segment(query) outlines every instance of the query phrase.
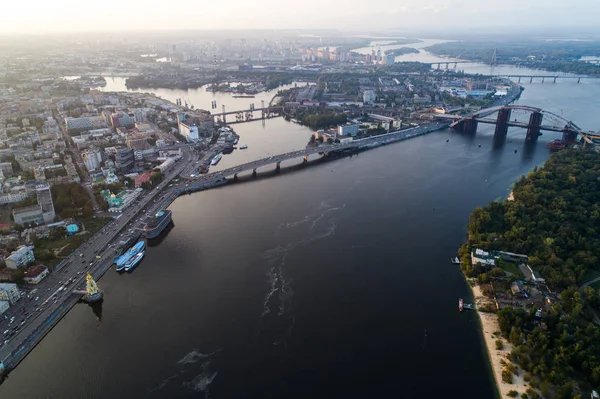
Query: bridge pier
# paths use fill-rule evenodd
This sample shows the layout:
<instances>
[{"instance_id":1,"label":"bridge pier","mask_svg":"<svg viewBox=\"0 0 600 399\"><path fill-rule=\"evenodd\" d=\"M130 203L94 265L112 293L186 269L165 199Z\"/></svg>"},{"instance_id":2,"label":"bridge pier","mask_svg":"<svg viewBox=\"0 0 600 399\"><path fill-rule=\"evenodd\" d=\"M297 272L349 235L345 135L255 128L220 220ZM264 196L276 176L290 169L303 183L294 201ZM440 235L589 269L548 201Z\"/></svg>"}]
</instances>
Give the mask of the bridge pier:
<instances>
[{"instance_id":1,"label":"bridge pier","mask_svg":"<svg viewBox=\"0 0 600 399\"><path fill-rule=\"evenodd\" d=\"M449 63L446 63L446 70L450 69L449 68Z\"/></svg>"},{"instance_id":2,"label":"bridge pier","mask_svg":"<svg viewBox=\"0 0 600 399\"><path fill-rule=\"evenodd\" d=\"M545 77L542 77L542 83L544 83L545 79Z\"/></svg>"},{"instance_id":3,"label":"bridge pier","mask_svg":"<svg viewBox=\"0 0 600 399\"><path fill-rule=\"evenodd\" d=\"M280 172L280 163L282 162L278 161L276 164L276 172Z\"/></svg>"},{"instance_id":4,"label":"bridge pier","mask_svg":"<svg viewBox=\"0 0 600 399\"><path fill-rule=\"evenodd\" d=\"M476 133L477 129L478 123L474 116L460 121L454 126L454 130L455 129L462 133L472 134Z\"/></svg>"},{"instance_id":5,"label":"bridge pier","mask_svg":"<svg viewBox=\"0 0 600 399\"><path fill-rule=\"evenodd\" d=\"M454 63L454 69L457 69L457 63Z\"/></svg>"},{"instance_id":6,"label":"bridge pier","mask_svg":"<svg viewBox=\"0 0 600 399\"><path fill-rule=\"evenodd\" d=\"M553 80L553 83L557 83L556 82L557 77L555 76Z\"/></svg>"},{"instance_id":7,"label":"bridge pier","mask_svg":"<svg viewBox=\"0 0 600 399\"><path fill-rule=\"evenodd\" d=\"M542 123L543 115L541 112L533 112L530 116L528 128L527 130L526 141L536 141L539 135L541 123Z\"/></svg>"},{"instance_id":8,"label":"bridge pier","mask_svg":"<svg viewBox=\"0 0 600 399\"><path fill-rule=\"evenodd\" d=\"M576 140L577 136L577 132L567 125L563 130L563 133L562 140L567 143L574 143Z\"/></svg>"},{"instance_id":9,"label":"bridge pier","mask_svg":"<svg viewBox=\"0 0 600 399\"><path fill-rule=\"evenodd\" d=\"M256 177L257 175L257 170L258 169L254 168L252 174L253 177Z\"/></svg>"},{"instance_id":10,"label":"bridge pier","mask_svg":"<svg viewBox=\"0 0 600 399\"><path fill-rule=\"evenodd\" d=\"M577 83L580 83L580 79L582 78L578 77Z\"/></svg>"},{"instance_id":11,"label":"bridge pier","mask_svg":"<svg viewBox=\"0 0 600 399\"><path fill-rule=\"evenodd\" d=\"M532 83L533 77L532 75L530 78L530 83Z\"/></svg>"},{"instance_id":12,"label":"bridge pier","mask_svg":"<svg viewBox=\"0 0 600 399\"><path fill-rule=\"evenodd\" d=\"M439 63L438 62L437 67L438 70L441 69L441 63Z\"/></svg>"},{"instance_id":13,"label":"bridge pier","mask_svg":"<svg viewBox=\"0 0 600 399\"><path fill-rule=\"evenodd\" d=\"M521 83L521 77L518 78L518 83Z\"/></svg>"},{"instance_id":14,"label":"bridge pier","mask_svg":"<svg viewBox=\"0 0 600 399\"><path fill-rule=\"evenodd\" d=\"M508 122L510 121L511 109L506 107L500 109L498 113L496 124L495 132L494 136L500 137L504 137L507 135L508 127Z\"/></svg>"}]
</instances>

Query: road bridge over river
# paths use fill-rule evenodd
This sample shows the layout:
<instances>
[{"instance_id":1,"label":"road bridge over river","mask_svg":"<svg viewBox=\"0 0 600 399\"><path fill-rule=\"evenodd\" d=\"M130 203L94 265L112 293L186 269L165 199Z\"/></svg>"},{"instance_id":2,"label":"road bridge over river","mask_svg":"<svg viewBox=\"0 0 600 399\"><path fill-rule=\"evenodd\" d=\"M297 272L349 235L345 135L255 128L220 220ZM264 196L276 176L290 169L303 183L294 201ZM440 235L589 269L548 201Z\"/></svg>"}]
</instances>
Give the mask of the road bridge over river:
<instances>
[{"instance_id":1,"label":"road bridge over river","mask_svg":"<svg viewBox=\"0 0 600 399\"><path fill-rule=\"evenodd\" d=\"M421 135L448 127L450 123L444 122L436 122L430 124L392 132L385 134L361 139L353 140L347 143L343 143L323 144L317 147L308 147L304 149L281 154L253 161L237 166L203 175L194 176L188 175L182 177L187 177L194 181L210 180L216 177L236 177L241 173L251 171L256 174L258 169L270 165L275 165L276 170L279 170L282 162L293 159L299 158L303 158L303 162L307 162L310 156L317 154L341 153L348 150L372 147L383 145Z\"/></svg>"}]
</instances>

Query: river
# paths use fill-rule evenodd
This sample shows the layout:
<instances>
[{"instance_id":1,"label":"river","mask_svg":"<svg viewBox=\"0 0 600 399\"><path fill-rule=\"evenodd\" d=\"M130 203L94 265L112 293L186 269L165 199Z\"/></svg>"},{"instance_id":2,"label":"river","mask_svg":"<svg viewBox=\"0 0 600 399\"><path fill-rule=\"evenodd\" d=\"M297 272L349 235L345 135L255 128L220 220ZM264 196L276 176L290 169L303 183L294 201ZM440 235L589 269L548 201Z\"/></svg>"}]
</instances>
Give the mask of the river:
<instances>
[{"instance_id":1,"label":"river","mask_svg":"<svg viewBox=\"0 0 600 399\"><path fill-rule=\"evenodd\" d=\"M546 132L534 147L524 148L524 130L511 127L504 147L493 146L493 126L481 125L476 135L470 137L445 130L294 172L181 197L172 204L174 227L159 244L148 248L147 256L133 273L121 275L110 271L98 282L106 294L99 323L88 305L77 305L0 386L1 398L226 398L435 397L492 398L494 392L475 315L457 310L457 297L468 297L468 288L457 268L448 261L463 240L468 217L474 207L508 195L512 182L549 158L545 144L559 136ZM596 82L527 83L519 103L549 109L588 129L597 129L595 97L600 87ZM278 120L234 125L248 149L223 157L223 165L305 144L310 130ZM183 97L184 93L171 91L172 96ZM202 106L200 96L193 105Z\"/></svg>"}]
</instances>

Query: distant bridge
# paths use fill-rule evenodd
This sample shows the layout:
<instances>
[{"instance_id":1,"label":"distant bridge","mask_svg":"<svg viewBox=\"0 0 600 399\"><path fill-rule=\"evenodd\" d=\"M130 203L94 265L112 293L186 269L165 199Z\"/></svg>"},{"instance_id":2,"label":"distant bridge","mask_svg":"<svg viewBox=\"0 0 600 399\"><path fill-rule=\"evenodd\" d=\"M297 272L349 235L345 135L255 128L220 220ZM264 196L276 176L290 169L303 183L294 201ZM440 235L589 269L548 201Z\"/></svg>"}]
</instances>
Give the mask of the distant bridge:
<instances>
[{"instance_id":1,"label":"distant bridge","mask_svg":"<svg viewBox=\"0 0 600 399\"><path fill-rule=\"evenodd\" d=\"M440 67L445 64L445 69L449 69L449 67L452 63L455 70L456 69L458 64L472 63L471 64L476 63L473 61L449 61L447 62L432 62L431 64L432 66L437 64L437 68L438 70L442 68Z\"/></svg>"},{"instance_id":2,"label":"distant bridge","mask_svg":"<svg viewBox=\"0 0 600 399\"><path fill-rule=\"evenodd\" d=\"M596 79L600 78L600 76L593 75L581 76L574 76L552 75L527 75L511 74L506 75L494 75L495 77L510 78L517 78L519 84L521 81L521 79L529 79L529 83L532 83L534 79L541 79L541 82L544 83L546 79L551 80L555 84L557 79L569 79L573 80L576 79L578 84L583 79Z\"/></svg>"},{"instance_id":3,"label":"distant bridge","mask_svg":"<svg viewBox=\"0 0 600 399\"><path fill-rule=\"evenodd\" d=\"M260 112L262 118L267 118L271 115L276 114L283 114L283 106L270 106L258 108L252 108L240 110L226 112L223 105L223 112L219 113L214 113L210 115L219 122L222 120L223 123L227 123L226 119L227 115L236 115L236 121L253 120L253 112Z\"/></svg>"},{"instance_id":4,"label":"distant bridge","mask_svg":"<svg viewBox=\"0 0 600 399\"><path fill-rule=\"evenodd\" d=\"M573 143L580 134L587 142L591 142L588 137L589 133L583 131L576 125L572 122L552 112L539 108L522 105L504 105L489 108L478 111L469 115L463 116L440 114L435 116L436 119L453 121L450 127L461 132L468 133L475 133L479 123L493 124L496 125L495 132L495 137L505 137L510 126L519 127L527 129L526 141L535 141L542 130L547 131L562 132L564 141ZM511 121L511 111L516 110L530 112L530 116L528 124L524 122ZM541 125L544 118L554 123L551 125ZM499 113L495 119L486 117L495 113Z\"/></svg>"}]
</instances>

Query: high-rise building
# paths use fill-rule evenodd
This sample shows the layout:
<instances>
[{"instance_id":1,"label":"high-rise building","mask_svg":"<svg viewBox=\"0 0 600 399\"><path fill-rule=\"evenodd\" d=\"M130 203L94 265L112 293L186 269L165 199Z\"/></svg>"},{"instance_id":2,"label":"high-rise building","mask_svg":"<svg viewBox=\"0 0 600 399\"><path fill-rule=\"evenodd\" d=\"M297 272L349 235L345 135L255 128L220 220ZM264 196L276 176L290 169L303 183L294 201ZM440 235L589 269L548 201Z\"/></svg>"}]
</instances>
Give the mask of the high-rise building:
<instances>
[{"instance_id":1,"label":"high-rise building","mask_svg":"<svg viewBox=\"0 0 600 399\"><path fill-rule=\"evenodd\" d=\"M39 205L41 206L43 222L46 223L50 223L54 221L56 215L55 212L51 193L49 185L38 185L36 189L37 200Z\"/></svg>"},{"instance_id":2,"label":"high-rise building","mask_svg":"<svg viewBox=\"0 0 600 399\"><path fill-rule=\"evenodd\" d=\"M130 126L132 123L132 119L128 114L124 113L113 113L111 117L111 124L113 128Z\"/></svg>"},{"instance_id":3,"label":"high-rise building","mask_svg":"<svg viewBox=\"0 0 600 399\"><path fill-rule=\"evenodd\" d=\"M129 172L133 167L135 162L134 151L133 149L126 147L122 147L117 150L116 159L116 163L123 173Z\"/></svg>"},{"instance_id":4,"label":"high-rise building","mask_svg":"<svg viewBox=\"0 0 600 399\"><path fill-rule=\"evenodd\" d=\"M89 172L99 169L102 162L102 152L98 149L92 148L82 152L82 157L88 171Z\"/></svg>"}]
</instances>

